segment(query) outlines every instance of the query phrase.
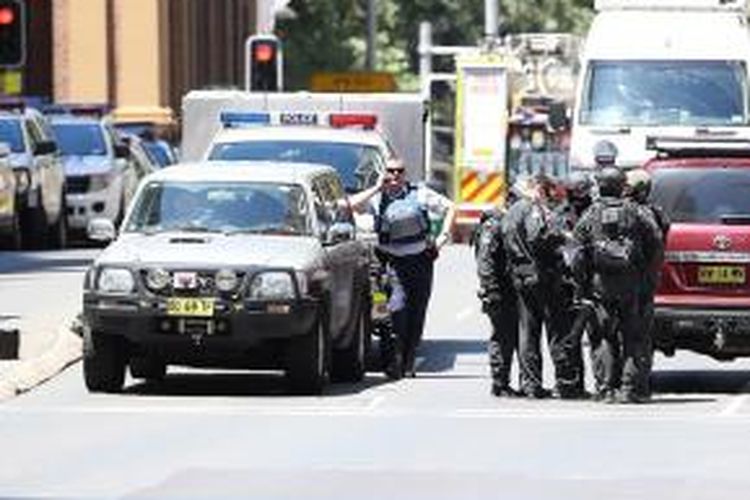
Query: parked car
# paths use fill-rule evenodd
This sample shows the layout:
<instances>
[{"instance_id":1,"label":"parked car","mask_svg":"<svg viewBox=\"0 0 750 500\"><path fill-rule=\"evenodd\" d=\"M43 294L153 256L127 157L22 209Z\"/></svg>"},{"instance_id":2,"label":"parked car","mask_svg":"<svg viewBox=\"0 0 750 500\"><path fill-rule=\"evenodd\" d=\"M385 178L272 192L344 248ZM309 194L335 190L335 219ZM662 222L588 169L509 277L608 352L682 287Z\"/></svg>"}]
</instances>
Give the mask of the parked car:
<instances>
[{"instance_id":1,"label":"parked car","mask_svg":"<svg viewBox=\"0 0 750 500\"><path fill-rule=\"evenodd\" d=\"M109 219L93 220L89 232L92 239L114 240L98 257L86 274L83 297L84 350L83 369L85 384L90 391L117 392L123 387L126 365L135 378L162 379L169 364L212 367L283 369L293 393L317 394L324 388L329 374L338 380L357 381L363 377L369 336L369 261L365 246L355 238L353 221L339 178L330 167L304 164L243 162L230 168L206 168L205 164L178 165L158 171L144 180L118 235Z\"/></svg>"},{"instance_id":2,"label":"parked car","mask_svg":"<svg viewBox=\"0 0 750 500\"><path fill-rule=\"evenodd\" d=\"M16 200L16 178L14 172L9 163L10 147L5 143L0 143L0 248L16 250L21 249L21 241L20 218L19 209Z\"/></svg>"},{"instance_id":3,"label":"parked car","mask_svg":"<svg viewBox=\"0 0 750 500\"><path fill-rule=\"evenodd\" d=\"M66 175L66 200L68 212L68 226L73 231L84 235L89 221L96 217L105 217L119 224L140 180L146 174L137 167L131 157L130 148L119 137L101 108L71 106L58 106L46 111L49 118L60 148Z\"/></svg>"},{"instance_id":4,"label":"parked car","mask_svg":"<svg viewBox=\"0 0 750 500\"><path fill-rule=\"evenodd\" d=\"M53 133L46 118L36 109L28 108L22 103L0 103L0 141L9 144L11 152L9 158L10 163L15 172L17 181L17 198L21 212L21 234L25 246L33 248L65 248L67 241L67 231L64 170Z\"/></svg>"},{"instance_id":5,"label":"parked car","mask_svg":"<svg viewBox=\"0 0 750 500\"><path fill-rule=\"evenodd\" d=\"M732 359L738 356L750 356L750 208L750 143L743 141L713 139L704 142L661 141L654 146L660 154L646 165L653 178L652 201L663 208L671 220L662 275L655 299L655 346L669 355L677 349L688 349L720 359Z\"/></svg>"}]
</instances>

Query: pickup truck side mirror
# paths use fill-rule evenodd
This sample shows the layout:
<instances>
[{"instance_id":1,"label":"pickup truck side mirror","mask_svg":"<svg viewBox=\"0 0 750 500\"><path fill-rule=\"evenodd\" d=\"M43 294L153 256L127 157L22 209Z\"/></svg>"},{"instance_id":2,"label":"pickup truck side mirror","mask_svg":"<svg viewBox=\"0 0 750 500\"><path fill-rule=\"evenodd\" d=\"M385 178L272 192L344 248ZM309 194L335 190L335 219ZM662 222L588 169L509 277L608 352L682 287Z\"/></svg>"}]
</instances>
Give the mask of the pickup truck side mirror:
<instances>
[{"instance_id":1,"label":"pickup truck side mirror","mask_svg":"<svg viewBox=\"0 0 750 500\"><path fill-rule=\"evenodd\" d=\"M45 155L52 154L56 153L58 149L56 142L52 141L43 141L36 143L33 152L34 155Z\"/></svg>"},{"instance_id":2,"label":"pickup truck side mirror","mask_svg":"<svg viewBox=\"0 0 750 500\"><path fill-rule=\"evenodd\" d=\"M90 220L87 227L87 237L92 240L106 243L115 239L116 235L116 230L114 224L110 219L104 218L95 218Z\"/></svg>"},{"instance_id":3,"label":"pickup truck side mirror","mask_svg":"<svg viewBox=\"0 0 750 500\"><path fill-rule=\"evenodd\" d=\"M125 159L129 159L131 155L130 147L126 144L114 144L114 153L116 158Z\"/></svg>"},{"instance_id":4,"label":"pickup truck side mirror","mask_svg":"<svg viewBox=\"0 0 750 500\"><path fill-rule=\"evenodd\" d=\"M328 229L324 238L324 243L328 245L334 245L346 241L350 241L354 239L355 235L355 228L353 224L349 222L334 222Z\"/></svg>"}]
</instances>

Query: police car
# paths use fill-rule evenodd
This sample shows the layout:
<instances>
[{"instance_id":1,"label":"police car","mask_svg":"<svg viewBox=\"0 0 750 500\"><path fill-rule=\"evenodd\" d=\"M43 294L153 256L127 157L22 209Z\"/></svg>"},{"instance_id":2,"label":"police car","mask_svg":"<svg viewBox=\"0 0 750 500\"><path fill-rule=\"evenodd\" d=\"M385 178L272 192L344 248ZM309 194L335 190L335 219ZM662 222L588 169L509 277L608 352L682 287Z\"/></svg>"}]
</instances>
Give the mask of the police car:
<instances>
[{"instance_id":1,"label":"police car","mask_svg":"<svg viewBox=\"0 0 750 500\"><path fill-rule=\"evenodd\" d=\"M284 370L293 393L320 393L329 376L339 381L357 381L363 378L369 335L368 255L364 244L356 240L352 217L338 176L329 166L272 162L237 162L230 168L208 168L203 164L179 165L157 171L144 180L117 237L95 261L86 276L83 296L84 350L83 367L85 382L89 391L118 392L123 386L126 365L134 377L155 380L164 376L167 364L212 367ZM90 238L110 241L116 233L110 219L97 219L90 224Z\"/></svg>"},{"instance_id":2,"label":"police car","mask_svg":"<svg viewBox=\"0 0 750 500\"><path fill-rule=\"evenodd\" d=\"M706 354L718 359L731 359L738 356L750 356L750 141L716 138L702 140L661 137L649 139L650 149L657 150L657 156L645 165L652 177L651 199L663 209L671 220L661 278L655 298L656 331L654 337L656 347L670 354L676 349L687 349Z\"/></svg>"},{"instance_id":3,"label":"police car","mask_svg":"<svg viewBox=\"0 0 750 500\"><path fill-rule=\"evenodd\" d=\"M149 172L141 168L131 157L130 148L121 140L104 114L107 110L96 106L52 106L44 110L49 117L61 151L66 177L66 199L68 211L68 225L73 230L84 232L90 219L97 217L105 217L119 224L141 178Z\"/></svg>"},{"instance_id":4,"label":"police car","mask_svg":"<svg viewBox=\"0 0 750 500\"><path fill-rule=\"evenodd\" d=\"M368 114L338 113L309 113L305 112L271 113L236 112L227 111L220 114L222 128L214 137L204 157L208 161L268 160L325 164L334 168L342 179L346 191L352 193L373 185L385 168L386 161L395 155L385 136L376 130L377 116Z\"/></svg>"},{"instance_id":5,"label":"police car","mask_svg":"<svg viewBox=\"0 0 750 500\"><path fill-rule=\"evenodd\" d=\"M38 110L26 107L23 101L1 101L0 106L0 142L8 144L10 151L8 159L16 175L17 199L21 213L20 220L22 239L25 246L35 248L65 248L67 241L67 232L65 200L65 176L54 135L47 120Z\"/></svg>"}]
</instances>

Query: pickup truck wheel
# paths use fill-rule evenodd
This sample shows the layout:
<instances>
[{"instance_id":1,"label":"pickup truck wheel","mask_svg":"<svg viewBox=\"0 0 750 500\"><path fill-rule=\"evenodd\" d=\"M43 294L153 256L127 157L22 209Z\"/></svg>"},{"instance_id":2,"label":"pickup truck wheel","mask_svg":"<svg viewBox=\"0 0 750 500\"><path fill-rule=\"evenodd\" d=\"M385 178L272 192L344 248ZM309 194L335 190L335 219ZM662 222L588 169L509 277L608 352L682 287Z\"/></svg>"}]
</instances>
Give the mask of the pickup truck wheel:
<instances>
[{"instance_id":1,"label":"pickup truck wheel","mask_svg":"<svg viewBox=\"0 0 750 500\"><path fill-rule=\"evenodd\" d=\"M158 382L164 379L167 371L167 365L160 359L150 356L143 357L137 357L129 359L129 365L130 373L133 378L145 379L149 382Z\"/></svg>"},{"instance_id":2,"label":"pickup truck wheel","mask_svg":"<svg viewBox=\"0 0 750 500\"><path fill-rule=\"evenodd\" d=\"M23 244L24 247L30 249L40 249L44 247L47 234L47 215L44 211L41 198L37 207L25 209L21 220Z\"/></svg>"},{"instance_id":3,"label":"pickup truck wheel","mask_svg":"<svg viewBox=\"0 0 750 500\"><path fill-rule=\"evenodd\" d=\"M61 202L60 213L58 219L49 229L48 240L50 248L57 249L64 249L67 245L67 234L68 230L67 225L67 204L65 200L65 196L63 191L62 204Z\"/></svg>"},{"instance_id":4,"label":"pickup truck wheel","mask_svg":"<svg viewBox=\"0 0 750 500\"><path fill-rule=\"evenodd\" d=\"M327 320L322 312L309 333L301 336L294 337L288 342L286 375L290 393L304 395L317 395L322 392L328 377L328 343Z\"/></svg>"},{"instance_id":5,"label":"pickup truck wheel","mask_svg":"<svg viewBox=\"0 0 750 500\"><path fill-rule=\"evenodd\" d=\"M86 387L91 392L98 392L115 393L121 391L124 383L125 373L125 364L124 341L118 336L99 334L91 332L85 332L84 339L83 370Z\"/></svg>"},{"instance_id":6,"label":"pickup truck wheel","mask_svg":"<svg viewBox=\"0 0 750 500\"><path fill-rule=\"evenodd\" d=\"M371 328L371 312L370 299L369 294L361 299L357 319L353 328L351 343L347 348L333 351L332 368L332 380L339 382L358 382L364 379L366 368L366 363L370 340Z\"/></svg>"},{"instance_id":7,"label":"pickup truck wheel","mask_svg":"<svg viewBox=\"0 0 750 500\"><path fill-rule=\"evenodd\" d=\"M7 236L3 237L0 243L0 247L9 250L20 250L22 247L20 217L17 211L13 215Z\"/></svg>"}]
</instances>

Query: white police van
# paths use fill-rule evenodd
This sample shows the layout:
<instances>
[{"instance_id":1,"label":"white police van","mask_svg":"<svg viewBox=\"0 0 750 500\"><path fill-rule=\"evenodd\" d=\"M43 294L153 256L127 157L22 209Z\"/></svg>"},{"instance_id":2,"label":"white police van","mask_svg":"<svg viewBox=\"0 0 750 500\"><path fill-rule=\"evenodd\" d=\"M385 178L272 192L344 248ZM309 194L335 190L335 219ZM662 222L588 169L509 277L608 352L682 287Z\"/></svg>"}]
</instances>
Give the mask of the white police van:
<instances>
[{"instance_id":1,"label":"white police van","mask_svg":"<svg viewBox=\"0 0 750 500\"><path fill-rule=\"evenodd\" d=\"M572 123L570 162L572 169L591 168L595 164L593 150L599 142L607 141L618 150L617 164L626 167L640 166L655 153L646 149L646 135L673 136L697 139L715 137L749 138L750 134L748 107L748 66L750 62L750 40L746 18L747 0L597 0L595 5L598 12L586 37Z\"/></svg>"}]
</instances>

